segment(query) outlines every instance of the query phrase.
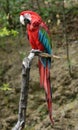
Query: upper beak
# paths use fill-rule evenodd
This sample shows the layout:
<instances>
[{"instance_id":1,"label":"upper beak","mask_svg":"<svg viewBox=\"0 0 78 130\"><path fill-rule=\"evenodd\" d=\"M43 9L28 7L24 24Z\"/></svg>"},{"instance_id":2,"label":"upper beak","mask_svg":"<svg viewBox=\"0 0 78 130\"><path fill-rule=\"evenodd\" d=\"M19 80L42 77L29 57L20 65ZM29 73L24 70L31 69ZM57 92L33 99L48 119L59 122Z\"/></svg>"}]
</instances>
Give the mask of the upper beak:
<instances>
[{"instance_id":1,"label":"upper beak","mask_svg":"<svg viewBox=\"0 0 78 130\"><path fill-rule=\"evenodd\" d=\"M22 14L20 17L20 23L24 25L25 25L24 18Z\"/></svg>"}]
</instances>

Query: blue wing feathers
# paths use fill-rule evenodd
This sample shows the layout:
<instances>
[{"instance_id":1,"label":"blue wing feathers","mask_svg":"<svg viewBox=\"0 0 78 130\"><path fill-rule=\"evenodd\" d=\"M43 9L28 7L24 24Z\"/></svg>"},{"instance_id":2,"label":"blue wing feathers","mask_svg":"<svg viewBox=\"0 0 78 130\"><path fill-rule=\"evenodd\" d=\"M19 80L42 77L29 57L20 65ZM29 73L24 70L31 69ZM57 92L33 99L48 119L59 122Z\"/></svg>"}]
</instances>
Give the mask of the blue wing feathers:
<instances>
[{"instance_id":1,"label":"blue wing feathers","mask_svg":"<svg viewBox=\"0 0 78 130\"><path fill-rule=\"evenodd\" d=\"M45 52L49 53L47 54L52 54L52 50L51 43L48 33L43 29L40 29L39 32L39 40L41 43L41 45L42 43L45 49ZM46 59L48 58L41 58L41 61L45 68L47 64L48 61L48 67L52 66L51 65L51 58Z\"/></svg>"},{"instance_id":2,"label":"blue wing feathers","mask_svg":"<svg viewBox=\"0 0 78 130\"><path fill-rule=\"evenodd\" d=\"M51 42L49 37L46 31L44 30L39 30L39 40L43 45L45 49L46 52L50 54L52 54Z\"/></svg>"}]
</instances>

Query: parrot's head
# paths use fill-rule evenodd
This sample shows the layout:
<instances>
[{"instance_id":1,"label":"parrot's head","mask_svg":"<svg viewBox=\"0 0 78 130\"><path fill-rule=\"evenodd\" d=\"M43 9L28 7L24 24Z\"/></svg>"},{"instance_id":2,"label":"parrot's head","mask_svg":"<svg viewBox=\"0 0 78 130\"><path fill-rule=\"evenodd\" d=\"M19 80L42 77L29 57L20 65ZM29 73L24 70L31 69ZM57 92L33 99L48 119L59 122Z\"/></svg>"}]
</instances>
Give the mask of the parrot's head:
<instances>
[{"instance_id":1,"label":"parrot's head","mask_svg":"<svg viewBox=\"0 0 78 130\"><path fill-rule=\"evenodd\" d=\"M30 24L31 22L31 15L27 13L26 13L22 15L21 13L20 18L20 23L23 25Z\"/></svg>"},{"instance_id":2,"label":"parrot's head","mask_svg":"<svg viewBox=\"0 0 78 130\"><path fill-rule=\"evenodd\" d=\"M31 29L35 29L39 26L42 21L41 17L35 12L31 11L24 11L20 13L20 22L21 24L27 26L25 25L29 24Z\"/></svg>"}]
</instances>

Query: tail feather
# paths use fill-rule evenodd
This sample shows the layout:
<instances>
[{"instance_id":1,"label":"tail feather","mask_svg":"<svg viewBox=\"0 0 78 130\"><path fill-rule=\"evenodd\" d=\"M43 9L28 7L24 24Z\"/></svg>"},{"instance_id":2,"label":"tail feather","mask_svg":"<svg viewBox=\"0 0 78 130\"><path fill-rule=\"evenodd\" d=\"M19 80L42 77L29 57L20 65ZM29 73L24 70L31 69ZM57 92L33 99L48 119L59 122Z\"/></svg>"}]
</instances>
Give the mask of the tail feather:
<instances>
[{"instance_id":1,"label":"tail feather","mask_svg":"<svg viewBox=\"0 0 78 130\"><path fill-rule=\"evenodd\" d=\"M46 81L47 77L46 70L43 72L45 72L44 75L44 81L43 85L46 93L46 95L48 91L47 84L47 79Z\"/></svg>"},{"instance_id":2,"label":"tail feather","mask_svg":"<svg viewBox=\"0 0 78 130\"><path fill-rule=\"evenodd\" d=\"M42 65L40 61L39 60L39 65L40 79L40 84L44 87L46 95L47 104L49 113L49 117L51 121L51 122L54 126L54 122L52 116L52 93L51 89L50 76L50 71L47 64L46 68Z\"/></svg>"},{"instance_id":3,"label":"tail feather","mask_svg":"<svg viewBox=\"0 0 78 130\"><path fill-rule=\"evenodd\" d=\"M54 122L52 116L52 100L50 99L48 99L47 102L49 114L49 117L52 124L54 125Z\"/></svg>"},{"instance_id":4,"label":"tail feather","mask_svg":"<svg viewBox=\"0 0 78 130\"><path fill-rule=\"evenodd\" d=\"M44 68L41 64L41 63L39 59L39 67L40 79L40 86L42 87L44 83Z\"/></svg>"}]
</instances>

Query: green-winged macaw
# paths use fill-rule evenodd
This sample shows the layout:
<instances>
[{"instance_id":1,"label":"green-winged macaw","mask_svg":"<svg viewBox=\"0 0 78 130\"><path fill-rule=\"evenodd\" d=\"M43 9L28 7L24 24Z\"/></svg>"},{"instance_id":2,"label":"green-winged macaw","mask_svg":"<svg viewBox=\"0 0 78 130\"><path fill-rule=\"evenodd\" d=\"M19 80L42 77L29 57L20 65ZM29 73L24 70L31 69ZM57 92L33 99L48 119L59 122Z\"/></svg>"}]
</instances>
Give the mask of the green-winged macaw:
<instances>
[{"instance_id":1,"label":"green-winged macaw","mask_svg":"<svg viewBox=\"0 0 78 130\"><path fill-rule=\"evenodd\" d=\"M27 32L28 39L32 48L32 50L37 50L43 52L45 52L49 54L52 54L52 49L50 37L50 33L48 28L45 23L46 22L43 22L42 18L35 12L31 11L27 10L29 11L24 11L20 13L20 20L21 24L25 25L27 24L26 28ZM51 59L52 58L39 57L39 65L40 81L40 86L44 87L46 95L46 98L48 106L49 116L52 123L53 123L52 114L52 93L51 88L50 75ZM34 55L35 54L31 52L33 51L31 51L28 57L29 60L33 59Z\"/></svg>"}]
</instances>

